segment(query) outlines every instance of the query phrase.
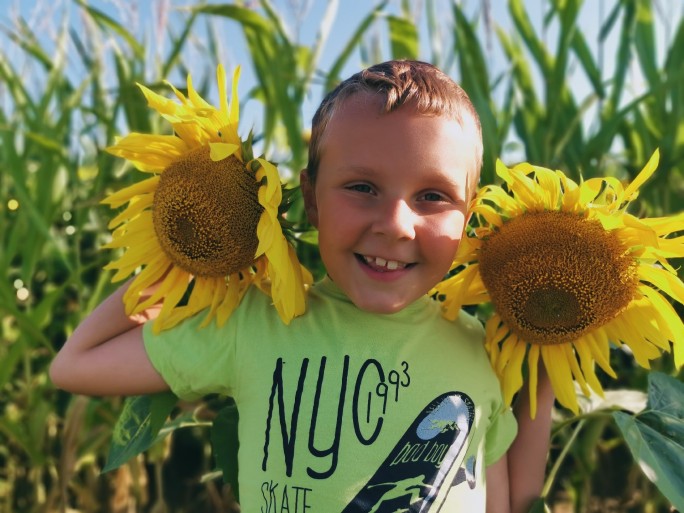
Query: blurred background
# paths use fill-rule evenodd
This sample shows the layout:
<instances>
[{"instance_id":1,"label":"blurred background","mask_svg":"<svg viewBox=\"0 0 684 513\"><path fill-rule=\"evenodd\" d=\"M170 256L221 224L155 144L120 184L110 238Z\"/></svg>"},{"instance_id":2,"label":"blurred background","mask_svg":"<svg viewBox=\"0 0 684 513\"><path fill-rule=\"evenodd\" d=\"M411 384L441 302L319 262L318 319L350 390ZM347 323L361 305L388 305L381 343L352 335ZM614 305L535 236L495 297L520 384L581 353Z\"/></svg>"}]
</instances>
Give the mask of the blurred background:
<instances>
[{"instance_id":1,"label":"blurred background","mask_svg":"<svg viewBox=\"0 0 684 513\"><path fill-rule=\"evenodd\" d=\"M660 166L632 207L635 215L659 216L684 211L684 2L677 0L387 0L383 1L289 0L213 2L170 0L0 0L0 268L4 272L0 285L0 512L215 512L235 509L215 468L209 429L224 403L211 397L198 404L178 404L161 440L148 451L103 474L113 429L125 403L122 399L84 398L55 390L46 374L50 360L85 314L115 288L103 267L113 256L100 247L109 240L110 209L98 203L105 195L141 179L136 170L101 150L129 131L168 133L168 125L148 107L135 83L141 83L162 94L171 94L165 80L183 90L188 72L200 94L216 105L215 65L221 61L229 72L240 64L241 135L254 129L257 152L278 163L283 177L292 183L305 164L311 116L326 91L362 67L391 58L416 58L435 63L463 85L481 115L486 152L481 183L495 183L494 162L499 157L508 165L524 160L565 172L576 180L604 174L628 181L639 172L657 147L661 151ZM616 409L634 415L646 405L649 375L623 350L615 349L611 362L620 380L602 379L607 399L587 399L579 416L557 409L544 499L552 512L668 512L684 496L683 394L674 398L675 418L654 469L638 457L611 415ZM315 251L315 236L306 230L301 204L296 201L288 216L303 230L298 251L304 263L318 275L323 271ZM682 381L668 354L653 363L654 369Z\"/></svg>"}]
</instances>

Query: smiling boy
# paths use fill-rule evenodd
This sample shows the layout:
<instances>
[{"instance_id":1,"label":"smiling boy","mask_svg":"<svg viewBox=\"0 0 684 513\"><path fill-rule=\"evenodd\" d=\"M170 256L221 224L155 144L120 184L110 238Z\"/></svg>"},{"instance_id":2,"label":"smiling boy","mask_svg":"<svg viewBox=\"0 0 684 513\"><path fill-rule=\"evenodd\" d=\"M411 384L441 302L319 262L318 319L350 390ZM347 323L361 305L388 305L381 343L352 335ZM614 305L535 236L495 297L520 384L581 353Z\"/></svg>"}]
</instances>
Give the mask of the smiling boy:
<instances>
[{"instance_id":1,"label":"smiling boy","mask_svg":"<svg viewBox=\"0 0 684 513\"><path fill-rule=\"evenodd\" d=\"M72 391L91 394L141 394L170 389L187 400L213 392L233 396L240 412L239 482L243 512L274 511L333 513L414 511L491 512L526 511L543 478L552 396L542 377L537 422L528 420L524 394L517 438L515 417L503 404L500 388L484 349L481 323L464 313L453 323L442 318L439 305L426 294L448 272L468 219L467 207L479 175L482 151L479 120L467 96L453 81L432 65L411 61L392 61L371 67L349 78L325 98L314 117L308 168L300 176L308 219L319 231L319 248L328 276L309 290L308 312L285 327L264 294L252 288L225 326L198 329L202 315L156 336L142 318L129 318L124 315L120 290L100 305L77 329L54 361L50 374L57 385Z\"/></svg>"},{"instance_id":2,"label":"smiling boy","mask_svg":"<svg viewBox=\"0 0 684 513\"><path fill-rule=\"evenodd\" d=\"M463 126L444 116L420 114L415 105L407 105L391 113L384 113L383 97L369 92L359 92L345 100L329 121L322 137L319 168L313 173L310 169L302 174L301 181L309 219L319 230L320 253L330 277L358 307L366 311L384 314L397 312L422 296L447 273L464 230L468 200L468 180L478 172L477 131L472 118Z\"/></svg>"}]
</instances>

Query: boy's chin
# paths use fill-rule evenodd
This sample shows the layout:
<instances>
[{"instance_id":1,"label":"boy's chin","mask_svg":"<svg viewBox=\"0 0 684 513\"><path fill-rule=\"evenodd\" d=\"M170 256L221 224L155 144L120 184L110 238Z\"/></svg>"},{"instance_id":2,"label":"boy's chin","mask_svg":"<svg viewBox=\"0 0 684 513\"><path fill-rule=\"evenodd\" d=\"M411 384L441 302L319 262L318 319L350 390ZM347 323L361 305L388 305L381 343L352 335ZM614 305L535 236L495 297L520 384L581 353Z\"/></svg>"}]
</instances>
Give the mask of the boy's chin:
<instances>
[{"instance_id":1,"label":"boy's chin","mask_svg":"<svg viewBox=\"0 0 684 513\"><path fill-rule=\"evenodd\" d=\"M399 312L415 301L415 299L411 301L398 301L394 298L390 300L385 298L366 298L356 299L352 297L351 299L355 306L361 310L370 313L384 315L394 314Z\"/></svg>"}]
</instances>

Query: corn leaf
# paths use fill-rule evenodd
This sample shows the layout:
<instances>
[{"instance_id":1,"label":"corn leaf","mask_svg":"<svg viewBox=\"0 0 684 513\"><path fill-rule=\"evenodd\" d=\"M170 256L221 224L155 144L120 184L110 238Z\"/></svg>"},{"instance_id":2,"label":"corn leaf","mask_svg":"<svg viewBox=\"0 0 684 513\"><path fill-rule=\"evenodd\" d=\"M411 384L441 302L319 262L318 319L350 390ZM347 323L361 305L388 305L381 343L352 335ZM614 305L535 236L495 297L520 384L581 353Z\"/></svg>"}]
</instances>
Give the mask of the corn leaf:
<instances>
[{"instance_id":1,"label":"corn leaf","mask_svg":"<svg viewBox=\"0 0 684 513\"><path fill-rule=\"evenodd\" d=\"M340 80L340 75L343 68L346 64L353 51L357 48L364 34L380 15L386 5L388 0L384 0L374 8L372 12L365 17L353 33L347 43L343 46L343 50L333 62L326 77L325 84L325 91L329 91L333 89Z\"/></svg>"},{"instance_id":2,"label":"corn leaf","mask_svg":"<svg viewBox=\"0 0 684 513\"><path fill-rule=\"evenodd\" d=\"M111 471L126 463L131 458L147 450L159 439L158 435L166 420L177 402L177 397L170 392L157 394L131 397L126 399L123 410L114 427L109 453L103 472Z\"/></svg>"},{"instance_id":3,"label":"corn leaf","mask_svg":"<svg viewBox=\"0 0 684 513\"><path fill-rule=\"evenodd\" d=\"M417 59L419 54L419 39L417 27L411 20L401 17L389 15L387 18L389 30L391 53L393 59Z\"/></svg>"}]
</instances>

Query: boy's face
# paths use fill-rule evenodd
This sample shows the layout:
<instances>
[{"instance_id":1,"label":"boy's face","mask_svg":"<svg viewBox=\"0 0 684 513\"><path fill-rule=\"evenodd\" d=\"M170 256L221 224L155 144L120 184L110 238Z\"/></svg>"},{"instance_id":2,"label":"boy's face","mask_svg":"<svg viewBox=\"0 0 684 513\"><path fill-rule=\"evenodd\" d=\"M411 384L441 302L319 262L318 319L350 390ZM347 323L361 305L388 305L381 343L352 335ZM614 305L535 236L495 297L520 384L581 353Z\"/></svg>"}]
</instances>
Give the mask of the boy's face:
<instances>
[{"instance_id":1,"label":"boy's face","mask_svg":"<svg viewBox=\"0 0 684 513\"><path fill-rule=\"evenodd\" d=\"M331 278L360 309L377 313L397 312L428 292L448 271L462 236L466 220L468 178L474 171L473 136L464 131L458 123L448 118L420 115L409 105L388 114L379 114L379 101L364 92L348 98L335 113L327 126L322 144L321 158L315 185L311 184L306 173L302 173L302 189L310 222L318 228L321 258Z\"/></svg>"}]
</instances>

